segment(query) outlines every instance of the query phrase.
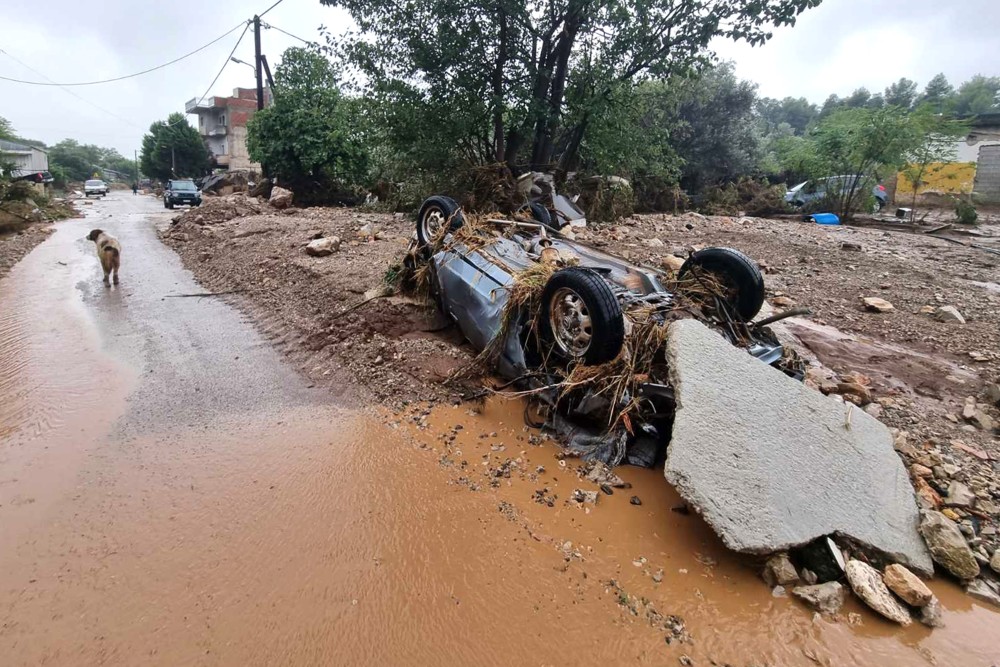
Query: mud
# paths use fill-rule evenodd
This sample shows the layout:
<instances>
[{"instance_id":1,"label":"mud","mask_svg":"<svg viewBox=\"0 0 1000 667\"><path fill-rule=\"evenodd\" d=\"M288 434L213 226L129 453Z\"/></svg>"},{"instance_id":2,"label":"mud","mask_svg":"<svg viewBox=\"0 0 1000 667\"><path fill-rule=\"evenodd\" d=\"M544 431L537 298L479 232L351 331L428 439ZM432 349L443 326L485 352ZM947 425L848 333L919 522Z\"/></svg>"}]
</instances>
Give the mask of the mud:
<instances>
[{"instance_id":1,"label":"mud","mask_svg":"<svg viewBox=\"0 0 1000 667\"><path fill-rule=\"evenodd\" d=\"M995 663L1000 617L943 580L931 583L945 609L944 629L897 629L850 601L841 619L816 619L794 600L774 597L757 579L755 564L728 551L697 516L672 510L682 504L657 471L622 467L618 472L633 487L599 494L596 506L565 503L575 489L595 490L550 441L524 426L519 402L412 409L405 413L353 408L294 373L232 308L166 295L196 290L190 274L155 245L156 200L120 201L113 195L98 210L115 212L105 224L125 243L122 290L104 290L91 249L77 241L90 221L67 222L0 283L3 435L0 441L0 654L4 665L67 664L235 665L240 664L676 664L686 655L696 664L971 665ZM228 376L231 382L203 385L211 376ZM542 488L553 506L534 500Z\"/></svg>"}]
</instances>

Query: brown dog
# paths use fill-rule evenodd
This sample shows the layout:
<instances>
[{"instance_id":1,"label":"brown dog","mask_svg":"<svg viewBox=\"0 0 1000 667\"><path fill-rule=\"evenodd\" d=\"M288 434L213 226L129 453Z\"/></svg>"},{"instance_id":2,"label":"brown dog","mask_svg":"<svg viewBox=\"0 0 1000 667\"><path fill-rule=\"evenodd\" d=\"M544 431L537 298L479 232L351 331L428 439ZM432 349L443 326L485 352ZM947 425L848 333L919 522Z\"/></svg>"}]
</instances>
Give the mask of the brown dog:
<instances>
[{"instance_id":1,"label":"brown dog","mask_svg":"<svg viewBox=\"0 0 1000 667\"><path fill-rule=\"evenodd\" d=\"M97 254L104 272L104 276L103 280L105 284L109 284L109 276L113 273L113 283L117 285L119 282L119 273L121 248L117 239L100 229L94 229L89 234L87 238L96 243Z\"/></svg>"}]
</instances>

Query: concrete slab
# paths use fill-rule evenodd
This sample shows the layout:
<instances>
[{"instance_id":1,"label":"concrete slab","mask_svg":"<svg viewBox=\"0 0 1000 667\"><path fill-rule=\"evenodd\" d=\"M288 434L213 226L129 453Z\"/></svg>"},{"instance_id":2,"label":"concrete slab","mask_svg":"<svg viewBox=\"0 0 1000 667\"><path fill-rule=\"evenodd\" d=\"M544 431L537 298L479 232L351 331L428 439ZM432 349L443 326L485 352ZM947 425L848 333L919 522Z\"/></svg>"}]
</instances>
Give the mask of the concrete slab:
<instances>
[{"instance_id":1,"label":"concrete slab","mask_svg":"<svg viewBox=\"0 0 1000 667\"><path fill-rule=\"evenodd\" d=\"M683 320L670 324L667 350L677 409L665 466L665 477L714 529L730 549L751 553L769 553L799 546L825 535L838 535L925 575L933 574L932 558L918 531L919 517L914 491L885 426L859 408L815 391L758 361L696 320Z\"/></svg>"}]
</instances>

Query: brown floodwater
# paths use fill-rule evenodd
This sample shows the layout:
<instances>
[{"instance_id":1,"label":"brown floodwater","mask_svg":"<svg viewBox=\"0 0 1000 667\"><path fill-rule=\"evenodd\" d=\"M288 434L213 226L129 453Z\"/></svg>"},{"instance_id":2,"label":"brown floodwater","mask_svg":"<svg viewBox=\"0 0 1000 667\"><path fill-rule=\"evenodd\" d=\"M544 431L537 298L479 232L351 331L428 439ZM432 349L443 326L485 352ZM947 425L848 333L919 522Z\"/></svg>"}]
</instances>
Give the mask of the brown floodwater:
<instances>
[{"instance_id":1,"label":"brown floodwater","mask_svg":"<svg viewBox=\"0 0 1000 667\"><path fill-rule=\"evenodd\" d=\"M75 290L64 290L43 306L36 303L35 272L58 261L59 237L41 246L0 284L0 665L272 665L326 664L487 665L671 665L688 655L695 665L990 665L1000 661L1000 617L944 580L931 583L945 608L944 629L898 628L851 601L836 620L817 617L791 599L772 597L750 560L727 551L698 516L671 511L682 503L657 470L619 469L632 488L602 496L588 509L565 503L575 488L596 488L576 477L574 460L559 461L556 448L523 425L521 404L493 400L481 406L436 407L425 419L378 410L349 410L322 403L285 404L278 410L220 411L200 422L184 421L168 428L136 411L134 399L149 375L116 355ZM672 615L682 620L684 632L673 632L664 621ZM553 507L533 499L543 488ZM68 270L63 287L79 278Z\"/></svg>"}]
</instances>

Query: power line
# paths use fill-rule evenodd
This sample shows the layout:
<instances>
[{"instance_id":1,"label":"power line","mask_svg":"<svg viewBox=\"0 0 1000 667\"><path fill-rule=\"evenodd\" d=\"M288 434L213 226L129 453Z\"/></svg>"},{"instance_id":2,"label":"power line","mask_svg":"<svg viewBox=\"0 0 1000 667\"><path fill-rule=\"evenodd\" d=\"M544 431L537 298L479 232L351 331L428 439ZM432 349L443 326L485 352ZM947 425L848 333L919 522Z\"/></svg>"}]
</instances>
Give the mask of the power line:
<instances>
[{"instance_id":1,"label":"power line","mask_svg":"<svg viewBox=\"0 0 1000 667\"><path fill-rule=\"evenodd\" d=\"M197 99L197 104L200 104L203 99L205 99L227 66L230 62L230 58L234 55L236 50L249 29L250 23L248 20L244 25L244 29L230 53L224 61L222 66L202 96ZM181 123L180 122L172 124L167 124L168 128ZM186 118L182 119L186 122Z\"/></svg>"},{"instance_id":2,"label":"power line","mask_svg":"<svg viewBox=\"0 0 1000 667\"><path fill-rule=\"evenodd\" d=\"M288 36L298 40L308 45L313 45L318 44L318 42L307 40L290 33L272 24L262 23L262 26L269 29L274 29Z\"/></svg>"},{"instance_id":3,"label":"power line","mask_svg":"<svg viewBox=\"0 0 1000 667\"><path fill-rule=\"evenodd\" d=\"M283 0L278 0L267 9L259 14L258 13L258 17L262 17L283 2Z\"/></svg>"},{"instance_id":4,"label":"power line","mask_svg":"<svg viewBox=\"0 0 1000 667\"><path fill-rule=\"evenodd\" d=\"M187 58L213 45L235 31L244 22L241 22L223 34L204 45L188 53L163 64L135 73L105 80L83 82L63 83L30 81L0 76L0 80L4 80L23 84L45 86L70 87L96 85L115 82L139 76L164 68ZM0 52L13 58L13 56L0 48Z\"/></svg>"},{"instance_id":5,"label":"power line","mask_svg":"<svg viewBox=\"0 0 1000 667\"><path fill-rule=\"evenodd\" d=\"M100 111L121 121L139 130L143 129L131 121L116 114L78 95L68 88L59 84L53 82L53 85L76 98L92 106ZM4 54L27 69L33 72L39 76L51 82L51 79L42 73L23 62L8 52L3 51Z\"/></svg>"}]
</instances>

